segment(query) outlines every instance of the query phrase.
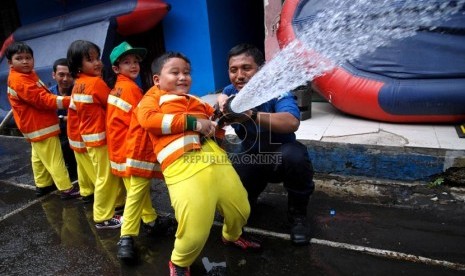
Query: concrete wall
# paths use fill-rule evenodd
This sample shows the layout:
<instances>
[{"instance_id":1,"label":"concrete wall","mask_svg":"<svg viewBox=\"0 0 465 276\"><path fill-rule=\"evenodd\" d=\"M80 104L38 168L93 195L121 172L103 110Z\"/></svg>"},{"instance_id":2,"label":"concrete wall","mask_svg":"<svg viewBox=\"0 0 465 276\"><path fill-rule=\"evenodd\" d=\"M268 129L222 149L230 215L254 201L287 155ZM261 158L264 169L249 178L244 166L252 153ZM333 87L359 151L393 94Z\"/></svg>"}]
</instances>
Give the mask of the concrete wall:
<instances>
[{"instance_id":1,"label":"concrete wall","mask_svg":"<svg viewBox=\"0 0 465 276\"><path fill-rule=\"evenodd\" d=\"M264 0L264 11L265 17L264 21L265 27L265 42L264 40L265 48L265 57L268 62L279 50L280 50L276 34L276 30L279 25L280 14L283 0Z\"/></svg>"},{"instance_id":2,"label":"concrete wall","mask_svg":"<svg viewBox=\"0 0 465 276\"><path fill-rule=\"evenodd\" d=\"M334 175L362 177L400 181L431 181L435 176L444 172L451 167L463 166L465 153L465 150L454 150L408 147L383 146L325 142L324 141L300 141L307 146L310 158L312 160L315 172L323 174Z\"/></svg>"}]
</instances>

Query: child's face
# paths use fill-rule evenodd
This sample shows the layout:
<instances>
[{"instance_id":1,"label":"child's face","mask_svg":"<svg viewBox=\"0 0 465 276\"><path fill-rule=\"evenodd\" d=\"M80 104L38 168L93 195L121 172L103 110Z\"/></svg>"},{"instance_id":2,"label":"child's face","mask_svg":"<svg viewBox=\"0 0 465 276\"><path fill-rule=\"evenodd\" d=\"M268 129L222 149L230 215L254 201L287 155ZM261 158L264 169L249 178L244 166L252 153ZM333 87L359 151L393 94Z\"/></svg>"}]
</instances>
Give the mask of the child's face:
<instances>
[{"instance_id":1,"label":"child's face","mask_svg":"<svg viewBox=\"0 0 465 276\"><path fill-rule=\"evenodd\" d=\"M23 52L19 52L21 53L17 53L12 56L11 61L8 61L9 67L21 73L31 73L34 67L34 61L33 56L29 53Z\"/></svg>"},{"instance_id":2,"label":"child's face","mask_svg":"<svg viewBox=\"0 0 465 276\"><path fill-rule=\"evenodd\" d=\"M117 74L121 74L134 80L138 77L140 70L140 60L139 56L133 54L129 54L120 58L118 66L112 66L113 71Z\"/></svg>"},{"instance_id":3,"label":"child's face","mask_svg":"<svg viewBox=\"0 0 465 276\"><path fill-rule=\"evenodd\" d=\"M180 58L169 58L163 66L160 75L153 75L154 84L158 86L161 89L173 94L181 95L189 92L192 80L190 73L190 65L184 60Z\"/></svg>"},{"instance_id":4,"label":"child's face","mask_svg":"<svg viewBox=\"0 0 465 276\"><path fill-rule=\"evenodd\" d=\"M89 52L89 57L84 56L82 62L82 66L81 71L86 74L88 75L95 76L101 76L102 74L103 64L99 56L97 51L95 49L91 49Z\"/></svg>"}]
</instances>

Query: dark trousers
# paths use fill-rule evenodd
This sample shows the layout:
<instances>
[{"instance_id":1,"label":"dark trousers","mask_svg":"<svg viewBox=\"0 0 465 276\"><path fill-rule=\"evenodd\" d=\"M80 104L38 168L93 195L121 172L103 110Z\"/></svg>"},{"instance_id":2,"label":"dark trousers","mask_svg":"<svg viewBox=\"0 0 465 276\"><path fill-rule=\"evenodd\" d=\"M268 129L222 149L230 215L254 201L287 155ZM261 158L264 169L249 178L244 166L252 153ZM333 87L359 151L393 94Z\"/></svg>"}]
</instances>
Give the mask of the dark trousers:
<instances>
[{"instance_id":1,"label":"dark trousers","mask_svg":"<svg viewBox=\"0 0 465 276\"><path fill-rule=\"evenodd\" d=\"M282 182L288 193L288 199L289 209L291 212L306 213L306 209L310 195L314 192L313 171L313 167L308 155L306 146L297 141L283 144L276 147L273 152L247 153L231 154L231 159L236 170L239 175L242 182L248 193L249 201L252 205L266 187L268 183L278 183Z\"/></svg>"},{"instance_id":2,"label":"dark trousers","mask_svg":"<svg viewBox=\"0 0 465 276\"><path fill-rule=\"evenodd\" d=\"M60 135L61 148L63 153L63 157L65 162L66 167L67 167L70 179L73 181L77 179L77 163L75 157L74 152L70 147L68 138L69 137Z\"/></svg>"}]
</instances>

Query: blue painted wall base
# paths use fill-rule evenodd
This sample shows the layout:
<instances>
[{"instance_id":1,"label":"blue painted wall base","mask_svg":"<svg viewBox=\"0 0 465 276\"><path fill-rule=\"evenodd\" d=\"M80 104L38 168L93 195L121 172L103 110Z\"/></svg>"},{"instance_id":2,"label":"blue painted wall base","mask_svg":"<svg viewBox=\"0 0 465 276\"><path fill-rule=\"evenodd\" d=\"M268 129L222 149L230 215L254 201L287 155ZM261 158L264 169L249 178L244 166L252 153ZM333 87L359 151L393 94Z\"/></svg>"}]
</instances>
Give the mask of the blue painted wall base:
<instances>
[{"instance_id":1,"label":"blue painted wall base","mask_svg":"<svg viewBox=\"0 0 465 276\"><path fill-rule=\"evenodd\" d=\"M465 155L465 151L455 150L403 147L361 145L334 143L314 141L301 141L307 146L315 171L321 173L349 176L359 176L382 179L405 181L429 181L435 175L442 173L453 164L462 160Z\"/></svg>"}]
</instances>

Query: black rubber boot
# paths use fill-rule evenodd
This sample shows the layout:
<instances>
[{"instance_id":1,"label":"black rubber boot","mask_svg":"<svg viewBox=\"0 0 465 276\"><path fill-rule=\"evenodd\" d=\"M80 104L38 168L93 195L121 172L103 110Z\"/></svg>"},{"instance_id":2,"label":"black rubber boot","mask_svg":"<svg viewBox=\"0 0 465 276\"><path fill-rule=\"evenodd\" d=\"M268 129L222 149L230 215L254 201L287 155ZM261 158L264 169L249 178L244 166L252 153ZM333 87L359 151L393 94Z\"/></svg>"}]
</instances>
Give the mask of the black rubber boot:
<instances>
[{"instance_id":1,"label":"black rubber boot","mask_svg":"<svg viewBox=\"0 0 465 276\"><path fill-rule=\"evenodd\" d=\"M125 236L121 237L117 245L118 247L117 257L121 260L127 262L134 262L136 258L136 255L134 247L134 242L132 237L128 236Z\"/></svg>"},{"instance_id":2,"label":"black rubber boot","mask_svg":"<svg viewBox=\"0 0 465 276\"><path fill-rule=\"evenodd\" d=\"M291 228L290 235L292 243L296 245L308 245L310 242L310 230L305 216L292 216L291 221Z\"/></svg>"},{"instance_id":3,"label":"black rubber boot","mask_svg":"<svg viewBox=\"0 0 465 276\"><path fill-rule=\"evenodd\" d=\"M40 188L38 187L37 186L35 192L37 197L39 197L44 196L58 189L57 188L53 183L52 185Z\"/></svg>"},{"instance_id":4,"label":"black rubber boot","mask_svg":"<svg viewBox=\"0 0 465 276\"><path fill-rule=\"evenodd\" d=\"M166 236L170 236L174 235L177 229L177 223L175 219L175 218L168 216L161 216L159 215L156 220L154 225L152 226L151 226L147 224L143 224L143 227L147 235L157 237Z\"/></svg>"},{"instance_id":5,"label":"black rubber boot","mask_svg":"<svg viewBox=\"0 0 465 276\"><path fill-rule=\"evenodd\" d=\"M306 245L310 243L310 230L307 219L307 213L306 209L308 204L308 200L296 200L289 197L288 216L289 221L291 224L290 234L291 242L295 245Z\"/></svg>"}]
</instances>

